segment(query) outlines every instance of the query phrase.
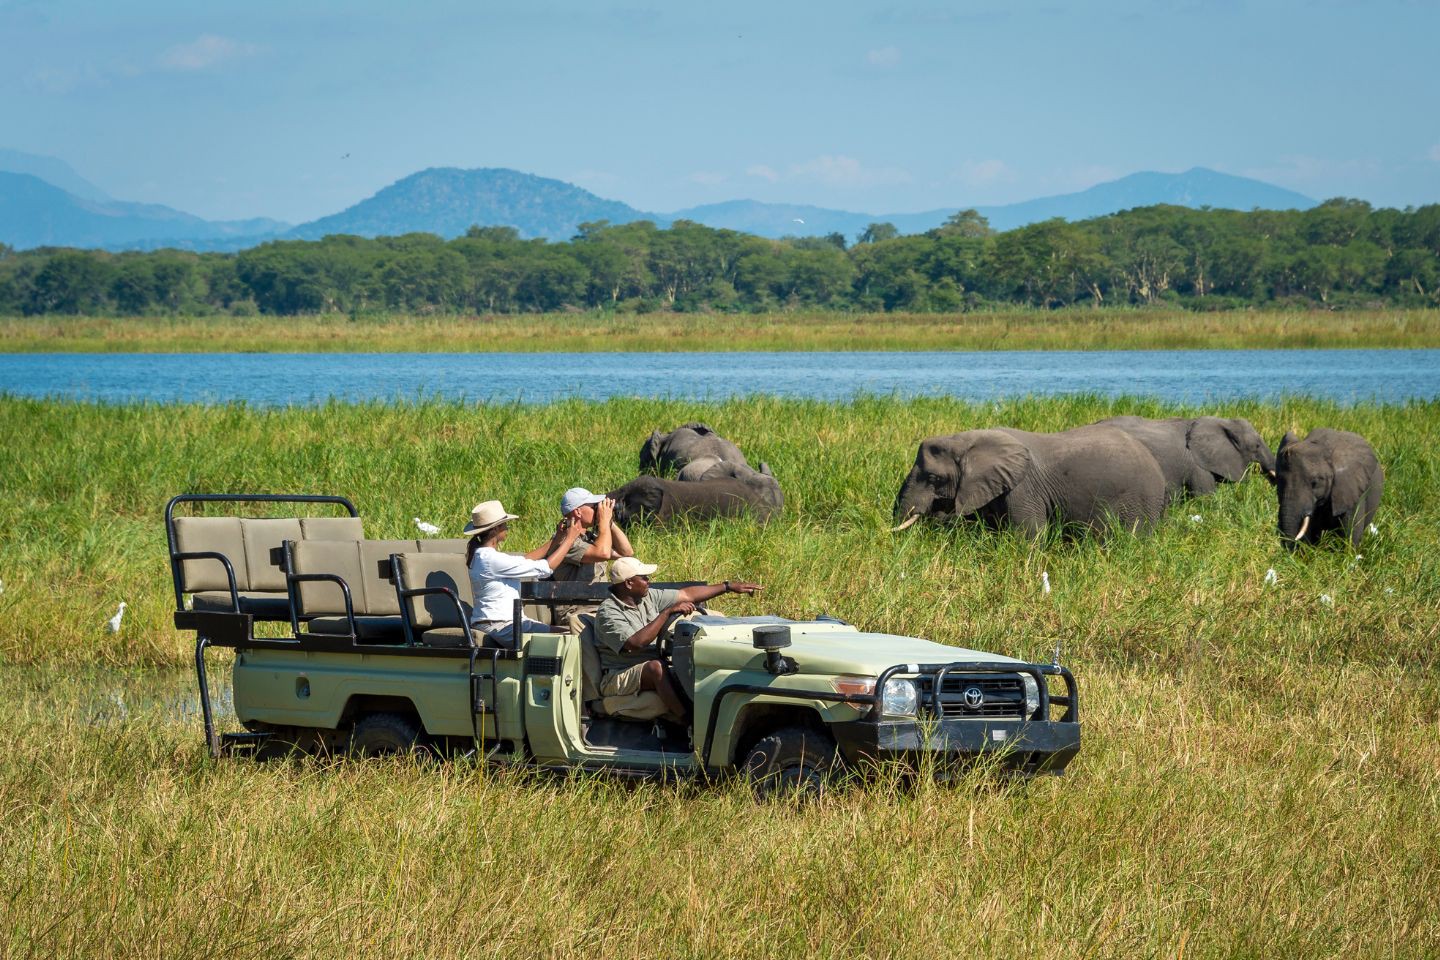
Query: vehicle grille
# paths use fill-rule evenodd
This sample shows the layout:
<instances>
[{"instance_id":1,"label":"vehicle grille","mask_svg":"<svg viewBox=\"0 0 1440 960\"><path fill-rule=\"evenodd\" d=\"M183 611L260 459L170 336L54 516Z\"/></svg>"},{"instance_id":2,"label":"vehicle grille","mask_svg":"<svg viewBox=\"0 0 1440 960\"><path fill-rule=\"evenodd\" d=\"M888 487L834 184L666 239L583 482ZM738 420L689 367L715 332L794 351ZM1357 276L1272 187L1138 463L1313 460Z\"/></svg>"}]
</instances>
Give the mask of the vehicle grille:
<instances>
[{"instance_id":1,"label":"vehicle grille","mask_svg":"<svg viewBox=\"0 0 1440 960\"><path fill-rule=\"evenodd\" d=\"M946 675L940 694L940 716L946 719L1023 718L1025 696L1022 682L1017 675ZM966 703L966 691L973 689L980 691L982 701L977 707Z\"/></svg>"}]
</instances>

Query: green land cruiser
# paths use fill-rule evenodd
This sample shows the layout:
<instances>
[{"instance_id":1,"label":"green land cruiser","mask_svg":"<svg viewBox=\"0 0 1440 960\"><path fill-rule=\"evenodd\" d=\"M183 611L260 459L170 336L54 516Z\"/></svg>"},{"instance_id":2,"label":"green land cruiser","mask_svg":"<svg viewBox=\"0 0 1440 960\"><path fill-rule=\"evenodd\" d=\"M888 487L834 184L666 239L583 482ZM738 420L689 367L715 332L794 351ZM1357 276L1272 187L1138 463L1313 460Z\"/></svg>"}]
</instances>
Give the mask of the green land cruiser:
<instances>
[{"instance_id":1,"label":"green land cruiser","mask_svg":"<svg viewBox=\"0 0 1440 960\"><path fill-rule=\"evenodd\" d=\"M668 626L662 652L693 701L693 728L682 729L656 719L664 711L654 692L606 699L597 694L598 661L591 632L525 634L515 649L473 629L467 620L471 593L462 540L366 540L355 507L343 496L203 495L175 496L165 508L178 628L196 632L195 658L207 743L214 756L243 747L379 753L423 749L477 753L488 760L634 776L751 776L762 794L780 788L821 786L832 774L889 758L913 763L928 753L941 760L989 757L1002 766L1026 772L1061 772L1080 749L1077 685L1068 670L908 637L866 632L832 618L731 617L702 612ZM234 709L245 732L217 732L206 675L206 651L213 647L233 648ZM601 586L542 582L524 585L522 604L541 616L547 607L600 597ZM251 516L284 504L289 516Z\"/></svg>"}]
</instances>

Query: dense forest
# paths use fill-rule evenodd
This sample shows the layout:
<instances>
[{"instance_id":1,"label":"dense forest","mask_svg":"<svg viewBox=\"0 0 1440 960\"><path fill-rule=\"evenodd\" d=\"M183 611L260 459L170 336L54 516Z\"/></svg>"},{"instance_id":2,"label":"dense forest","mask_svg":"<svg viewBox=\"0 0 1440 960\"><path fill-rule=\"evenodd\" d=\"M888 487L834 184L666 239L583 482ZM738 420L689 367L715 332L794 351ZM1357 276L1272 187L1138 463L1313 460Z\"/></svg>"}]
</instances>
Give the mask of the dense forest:
<instances>
[{"instance_id":1,"label":"dense forest","mask_svg":"<svg viewBox=\"0 0 1440 960\"><path fill-rule=\"evenodd\" d=\"M345 235L264 244L237 254L198 254L174 250L123 254L49 247L17 252L0 244L0 314L265 314L409 312L508 313L579 309L752 311L801 307L855 310L955 311L1017 304L1049 309L1073 305L1144 305L1160 302L1200 309L1227 309L1255 305L1440 305L1440 204L1401 211L1338 198L1306 211L1224 211L1156 205L1076 223L1054 220L996 233L973 211L961 211L930 233L899 237L893 225L876 222L851 242L844 236L771 240L680 220L663 231L648 223L585 223L571 242L522 241L511 227L476 227L451 242L427 233L369 239Z\"/></svg>"}]
</instances>

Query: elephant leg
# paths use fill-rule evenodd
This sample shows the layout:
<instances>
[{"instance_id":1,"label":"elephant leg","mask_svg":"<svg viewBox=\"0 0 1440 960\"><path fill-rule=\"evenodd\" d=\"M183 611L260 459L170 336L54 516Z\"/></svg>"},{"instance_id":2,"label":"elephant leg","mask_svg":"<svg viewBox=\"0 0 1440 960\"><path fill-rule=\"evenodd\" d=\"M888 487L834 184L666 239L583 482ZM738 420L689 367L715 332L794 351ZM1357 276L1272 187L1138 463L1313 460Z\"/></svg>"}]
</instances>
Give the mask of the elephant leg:
<instances>
[{"instance_id":1,"label":"elephant leg","mask_svg":"<svg viewBox=\"0 0 1440 960\"><path fill-rule=\"evenodd\" d=\"M1187 482L1187 489L1192 496L1207 496L1216 492L1218 484L1213 474L1209 471L1202 468L1196 468L1191 474Z\"/></svg>"}]
</instances>

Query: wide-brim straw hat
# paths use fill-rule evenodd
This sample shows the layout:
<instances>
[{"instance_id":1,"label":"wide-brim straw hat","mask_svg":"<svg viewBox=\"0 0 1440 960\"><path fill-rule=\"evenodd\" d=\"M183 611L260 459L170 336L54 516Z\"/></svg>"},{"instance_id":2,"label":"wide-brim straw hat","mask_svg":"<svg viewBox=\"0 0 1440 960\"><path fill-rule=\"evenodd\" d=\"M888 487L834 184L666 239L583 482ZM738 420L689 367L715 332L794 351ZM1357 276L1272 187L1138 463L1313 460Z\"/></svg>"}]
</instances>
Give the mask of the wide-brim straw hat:
<instances>
[{"instance_id":1,"label":"wide-brim straw hat","mask_svg":"<svg viewBox=\"0 0 1440 960\"><path fill-rule=\"evenodd\" d=\"M472 511L470 522L462 532L462 536L471 536L486 532L503 523L518 519L518 515L511 514L506 511L499 500L491 500L477 504Z\"/></svg>"}]
</instances>

